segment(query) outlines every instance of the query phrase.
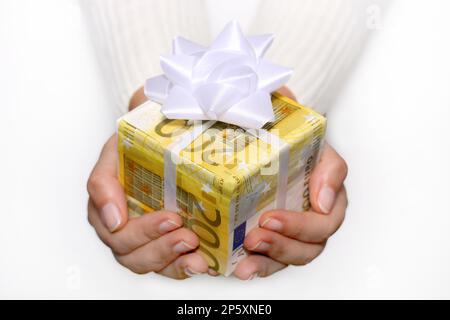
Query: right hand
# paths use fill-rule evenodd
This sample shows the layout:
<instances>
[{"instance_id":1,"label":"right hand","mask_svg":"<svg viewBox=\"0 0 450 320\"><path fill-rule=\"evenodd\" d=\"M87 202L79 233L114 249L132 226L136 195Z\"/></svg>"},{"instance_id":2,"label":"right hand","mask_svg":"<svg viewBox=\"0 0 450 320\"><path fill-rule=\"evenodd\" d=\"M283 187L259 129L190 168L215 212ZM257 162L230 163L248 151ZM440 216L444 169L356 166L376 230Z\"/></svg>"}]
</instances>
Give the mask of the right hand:
<instances>
[{"instance_id":1,"label":"right hand","mask_svg":"<svg viewBox=\"0 0 450 320\"><path fill-rule=\"evenodd\" d=\"M118 168L117 149L117 136L115 133L104 146L99 159L92 172L88 181L87 188L89 193L88 212L88 221L93 226L99 237L112 251L118 262L135 273L144 274L151 272L155 272L174 279L184 279L189 276L208 272L212 275L217 275L212 271L208 271L208 265L204 258L194 251L199 245L199 239L192 231L182 227L183 221L178 214L166 211L159 211L128 220L127 205L124 191L117 177Z\"/></svg>"}]
</instances>

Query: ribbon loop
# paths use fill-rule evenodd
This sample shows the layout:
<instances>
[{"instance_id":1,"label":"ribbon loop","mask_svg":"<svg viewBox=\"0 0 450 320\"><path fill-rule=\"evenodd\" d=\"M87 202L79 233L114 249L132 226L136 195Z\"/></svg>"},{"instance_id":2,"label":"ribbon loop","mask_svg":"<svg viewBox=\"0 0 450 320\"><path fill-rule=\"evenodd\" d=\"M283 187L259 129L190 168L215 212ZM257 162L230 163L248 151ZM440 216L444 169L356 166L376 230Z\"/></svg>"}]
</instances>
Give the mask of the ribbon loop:
<instances>
[{"instance_id":1,"label":"ribbon loop","mask_svg":"<svg viewBox=\"0 0 450 320\"><path fill-rule=\"evenodd\" d=\"M209 47L204 47L184 38L178 37L173 40L173 54L161 56L161 64L164 74L147 80L145 84L145 93L148 98L163 105L161 111L168 119L209 120L220 121L236 125L241 127L259 129L274 118L270 97L270 93L278 89L289 80L292 74L292 69L273 64L263 59L264 55L273 41L273 35L261 35L245 37L237 21L231 21L212 43Z\"/></svg>"}]
</instances>

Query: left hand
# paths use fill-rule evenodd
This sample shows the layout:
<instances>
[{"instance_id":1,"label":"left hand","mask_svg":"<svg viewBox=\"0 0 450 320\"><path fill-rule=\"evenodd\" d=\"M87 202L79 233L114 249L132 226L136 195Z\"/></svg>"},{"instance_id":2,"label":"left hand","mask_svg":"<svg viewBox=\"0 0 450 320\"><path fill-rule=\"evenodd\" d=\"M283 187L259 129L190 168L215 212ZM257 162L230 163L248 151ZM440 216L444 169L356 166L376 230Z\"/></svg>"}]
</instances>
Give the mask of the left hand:
<instances>
[{"instance_id":1,"label":"left hand","mask_svg":"<svg viewBox=\"0 0 450 320\"><path fill-rule=\"evenodd\" d=\"M345 188L343 184L347 174L347 164L330 145L325 144L322 155L312 173L309 186L312 209L306 212L296 212L284 210L275 210L264 213L259 220L259 227L251 231L246 237L244 246L251 254L238 264L234 272L235 276L243 280L249 280L256 276L266 277L284 268L288 265L306 265L318 256L323 250L329 237L335 233L343 222L348 201Z\"/></svg>"}]
</instances>

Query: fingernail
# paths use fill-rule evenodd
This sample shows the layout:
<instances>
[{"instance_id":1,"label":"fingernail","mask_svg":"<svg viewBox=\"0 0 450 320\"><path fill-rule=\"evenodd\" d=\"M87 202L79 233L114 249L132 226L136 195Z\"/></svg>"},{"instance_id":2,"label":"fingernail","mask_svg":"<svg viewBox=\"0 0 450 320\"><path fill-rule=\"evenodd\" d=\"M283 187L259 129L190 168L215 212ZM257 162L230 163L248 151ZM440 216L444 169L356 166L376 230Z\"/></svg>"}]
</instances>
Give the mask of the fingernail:
<instances>
[{"instance_id":1,"label":"fingernail","mask_svg":"<svg viewBox=\"0 0 450 320\"><path fill-rule=\"evenodd\" d=\"M173 248L174 252L179 253L183 253L194 249L196 248L190 245L184 241L179 241Z\"/></svg>"},{"instance_id":2,"label":"fingernail","mask_svg":"<svg viewBox=\"0 0 450 320\"><path fill-rule=\"evenodd\" d=\"M121 223L121 215L119 210L117 206L116 205L112 203L107 203L101 210L101 218L106 227L108 228L110 232L114 232L118 227Z\"/></svg>"},{"instance_id":3,"label":"fingernail","mask_svg":"<svg viewBox=\"0 0 450 320\"><path fill-rule=\"evenodd\" d=\"M170 231L174 230L181 227L182 226L172 220L168 220L163 222L159 225L159 229L160 233L166 233Z\"/></svg>"},{"instance_id":4,"label":"fingernail","mask_svg":"<svg viewBox=\"0 0 450 320\"><path fill-rule=\"evenodd\" d=\"M184 270L184 272L187 276L192 277L196 275L202 274L203 273L199 272L193 270L188 267L187 266Z\"/></svg>"},{"instance_id":5,"label":"fingernail","mask_svg":"<svg viewBox=\"0 0 450 320\"><path fill-rule=\"evenodd\" d=\"M252 274L249 276L249 278L245 281L250 281L258 277L258 273L256 272Z\"/></svg>"},{"instance_id":6,"label":"fingernail","mask_svg":"<svg viewBox=\"0 0 450 320\"><path fill-rule=\"evenodd\" d=\"M321 211L326 214L330 213L330 212L333 207L335 200L336 195L333 189L325 185L326 186L323 186L319 193L318 198L318 204Z\"/></svg>"},{"instance_id":7,"label":"fingernail","mask_svg":"<svg viewBox=\"0 0 450 320\"><path fill-rule=\"evenodd\" d=\"M261 252L268 251L270 247L270 244L266 242L262 241L259 241L254 247L249 249L251 251L256 251Z\"/></svg>"},{"instance_id":8,"label":"fingernail","mask_svg":"<svg viewBox=\"0 0 450 320\"><path fill-rule=\"evenodd\" d=\"M261 224L261 228L262 226L263 228L278 232L282 230L283 226L281 222L280 221L273 218L268 218Z\"/></svg>"},{"instance_id":9,"label":"fingernail","mask_svg":"<svg viewBox=\"0 0 450 320\"><path fill-rule=\"evenodd\" d=\"M208 269L208 274L211 276L218 276L219 274L219 273L211 268Z\"/></svg>"}]
</instances>

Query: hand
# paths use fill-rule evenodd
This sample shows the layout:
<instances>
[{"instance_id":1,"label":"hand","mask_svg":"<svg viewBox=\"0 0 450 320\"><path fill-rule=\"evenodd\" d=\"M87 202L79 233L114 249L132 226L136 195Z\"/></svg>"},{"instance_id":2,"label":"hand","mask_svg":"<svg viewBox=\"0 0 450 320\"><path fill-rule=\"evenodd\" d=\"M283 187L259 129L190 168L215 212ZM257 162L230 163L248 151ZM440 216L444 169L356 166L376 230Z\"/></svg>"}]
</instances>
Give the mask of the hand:
<instances>
[{"instance_id":1,"label":"hand","mask_svg":"<svg viewBox=\"0 0 450 320\"><path fill-rule=\"evenodd\" d=\"M208 265L204 258L197 253L193 252L199 245L199 238L191 231L182 227L183 223L179 215L171 212L163 211L146 214L138 218L128 220L127 206L124 191L117 178L117 135L113 135L106 143L88 181L88 191L90 196L88 204L88 219L100 238L112 251L117 261L132 271L139 274L154 272L176 279L183 279L190 275L208 272Z\"/></svg>"},{"instance_id":2,"label":"hand","mask_svg":"<svg viewBox=\"0 0 450 320\"><path fill-rule=\"evenodd\" d=\"M306 212L297 212L282 210L274 210L263 214L259 220L259 227L249 232L244 242L244 247L249 251L250 255L240 262L234 272L235 276L243 280L251 279L256 276L266 277L284 268L288 265L306 265L318 256L323 250L327 241L338 229L343 222L347 205L347 197L345 188L343 184L347 174L347 165L331 146L325 144L323 152L319 161L312 173L309 186L312 209ZM295 99L285 87L283 94Z\"/></svg>"}]
</instances>

